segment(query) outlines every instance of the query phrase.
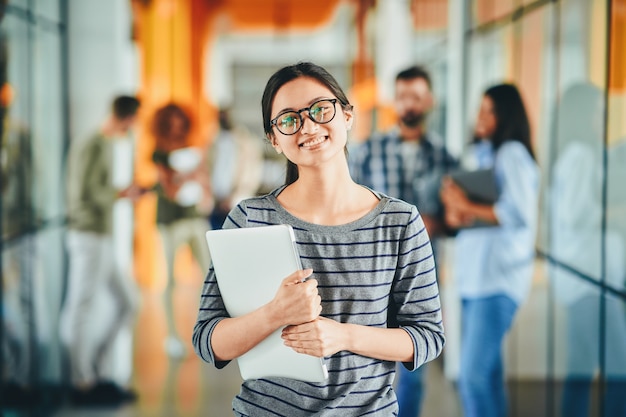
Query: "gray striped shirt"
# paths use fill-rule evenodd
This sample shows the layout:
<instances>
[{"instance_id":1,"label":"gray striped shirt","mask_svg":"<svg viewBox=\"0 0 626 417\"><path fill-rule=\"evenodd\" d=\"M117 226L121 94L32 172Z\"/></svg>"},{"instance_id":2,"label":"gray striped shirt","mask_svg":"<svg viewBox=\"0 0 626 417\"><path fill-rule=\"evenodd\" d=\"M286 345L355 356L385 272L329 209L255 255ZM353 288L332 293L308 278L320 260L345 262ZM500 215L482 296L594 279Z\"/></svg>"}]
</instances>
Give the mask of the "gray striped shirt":
<instances>
[{"instance_id":1,"label":"gray striped shirt","mask_svg":"<svg viewBox=\"0 0 626 417\"><path fill-rule=\"evenodd\" d=\"M303 268L312 268L322 300L322 315L335 321L378 327L400 327L407 331L414 343L414 361L403 364L411 370L437 357L441 352L445 341L435 268L430 241L416 206L376 193L380 201L374 210L354 222L337 226L323 226L305 222L289 214L275 199L282 187L265 196L245 200L232 210L225 223L224 228L251 227L280 224L291 224L294 230ZM324 359L330 376L324 383L311 383L282 378L272 378L244 381L240 392L233 401L233 408L237 416L333 416L343 413L348 416L374 415L379 416L398 415L398 406L392 385L395 374L395 363L362 356L344 350ZM216 362L210 342L212 332L218 322L227 316L212 267L204 284L198 317L193 334L193 342L198 356L220 369L229 362Z\"/></svg>"}]
</instances>

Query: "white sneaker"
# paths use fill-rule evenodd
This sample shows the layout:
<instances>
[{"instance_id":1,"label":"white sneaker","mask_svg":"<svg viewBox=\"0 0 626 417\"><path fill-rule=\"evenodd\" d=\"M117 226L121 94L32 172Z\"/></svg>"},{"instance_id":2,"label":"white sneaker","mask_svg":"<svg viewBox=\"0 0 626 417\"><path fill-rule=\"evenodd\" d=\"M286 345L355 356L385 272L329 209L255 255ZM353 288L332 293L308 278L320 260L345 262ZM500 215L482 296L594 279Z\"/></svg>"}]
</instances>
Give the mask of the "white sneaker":
<instances>
[{"instance_id":1,"label":"white sneaker","mask_svg":"<svg viewBox=\"0 0 626 417\"><path fill-rule=\"evenodd\" d=\"M170 357L178 359L183 358L187 355L187 350L183 342L179 338L172 336L168 336L165 341L165 350Z\"/></svg>"}]
</instances>

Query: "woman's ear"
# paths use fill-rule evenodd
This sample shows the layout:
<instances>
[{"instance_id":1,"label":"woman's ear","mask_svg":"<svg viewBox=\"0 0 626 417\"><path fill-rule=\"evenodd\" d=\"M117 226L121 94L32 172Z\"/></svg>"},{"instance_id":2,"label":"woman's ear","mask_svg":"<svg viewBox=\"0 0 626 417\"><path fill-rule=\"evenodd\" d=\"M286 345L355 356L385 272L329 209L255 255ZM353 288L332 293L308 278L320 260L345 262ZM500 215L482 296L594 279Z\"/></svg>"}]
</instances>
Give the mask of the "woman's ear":
<instances>
[{"instance_id":1,"label":"woman's ear","mask_svg":"<svg viewBox=\"0 0 626 417\"><path fill-rule=\"evenodd\" d=\"M353 109L349 109L351 110L344 110L344 119L345 117L346 128L348 131L351 130L354 120L354 113Z\"/></svg>"},{"instance_id":2,"label":"woman's ear","mask_svg":"<svg viewBox=\"0 0 626 417\"><path fill-rule=\"evenodd\" d=\"M278 144L278 143L275 137L272 133L265 134L267 139L278 154L282 154L282 150Z\"/></svg>"}]
</instances>

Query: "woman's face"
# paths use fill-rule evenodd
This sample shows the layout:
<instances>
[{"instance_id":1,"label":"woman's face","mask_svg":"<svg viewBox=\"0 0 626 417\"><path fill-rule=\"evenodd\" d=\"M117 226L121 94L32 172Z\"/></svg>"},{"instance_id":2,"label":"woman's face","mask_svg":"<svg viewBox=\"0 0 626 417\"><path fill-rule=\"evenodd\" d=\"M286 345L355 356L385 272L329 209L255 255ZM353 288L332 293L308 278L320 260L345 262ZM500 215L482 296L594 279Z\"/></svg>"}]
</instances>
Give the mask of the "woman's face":
<instances>
[{"instance_id":1,"label":"woman's face","mask_svg":"<svg viewBox=\"0 0 626 417\"><path fill-rule=\"evenodd\" d=\"M323 162L333 159L339 155L345 160L344 148L347 142L347 132L351 127L353 118L352 111L343 111L341 103L337 100L334 104L326 103L324 109L315 111L327 112L332 115L334 109L335 115L329 122L321 124L315 122L310 118L307 110L301 111L302 121L302 126L295 134L287 135L280 132L276 126L272 126L271 142L276 151L284 154L292 162L301 167L318 165ZM327 87L313 78L305 77L300 77L289 82L280 87L273 100L271 115L272 120L287 111L298 111L308 107L322 99L337 99Z\"/></svg>"},{"instance_id":2,"label":"woman's face","mask_svg":"<svg viewBox=\"0 0 626 417\"><path fill-rule=\"evenodd\" d=\"M497 120L492 99L487 96L483 96L477 119L474 133L477 137L486 139L491 138L495 131L497 126Z\"/></svg>"}]
</instances>

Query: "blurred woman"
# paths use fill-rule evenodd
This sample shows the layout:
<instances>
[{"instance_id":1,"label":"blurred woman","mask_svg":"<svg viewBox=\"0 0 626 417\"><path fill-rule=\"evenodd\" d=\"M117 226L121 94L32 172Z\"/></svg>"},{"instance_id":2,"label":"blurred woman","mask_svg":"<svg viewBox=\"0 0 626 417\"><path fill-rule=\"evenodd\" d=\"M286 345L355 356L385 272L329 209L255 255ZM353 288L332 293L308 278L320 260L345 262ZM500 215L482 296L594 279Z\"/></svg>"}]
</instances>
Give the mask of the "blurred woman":
<instances>
[{"instance_id":1,"label":"blurred woman","mask_svg":"<svg viewBox=\"0 0 626 417\"><path fill-rule=\"evenodd\" d=\"M530 129L526 111L518 89L512 84L500 84L487 89L483 97L474 131L475 135L469 154L475 167L480 169L493 168L499 196L493 204L476 203L468 198L462 189L449 178L444 181L441 193L446 212L445 219L450 227L460 229L456 239L455 276L462 302L461 368L459 378L459 389L465 417L494 417L507 415L502 348L503 339L511 326L518 308L527 296L531 283L538 212L539 172L531 146ZM467 227L477 222L484 227Z\"/></svg>"},{"instance_id":2,"label":"blurred woman","mask_svg":"<svg viewBox=\"0 0 626 417\"><path fill-rule=\"evenodd\" d=\"M174 317L173 294L175 281L174 270L175 257L179 248L186 244L190 246L193 255L204 275L209 268L210 258L204 235L209 228L209 224L206 218L212 207L212 201L209 184L210 180L206 162L204 158L205 152L199 148L192 147L190 143L191 120L187 112L178 104L168 104L157 111L154 117L152 128L156 143L153 158L158 170L157 199L157 224L161 236L167 267L167 284L165 292L165 305L168 329L168 335L164 345L168 354L173 357L185 357L186 349L176 328Z\"/></svg>"}]
</instances>

